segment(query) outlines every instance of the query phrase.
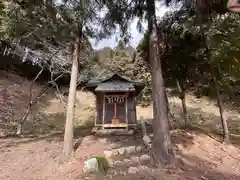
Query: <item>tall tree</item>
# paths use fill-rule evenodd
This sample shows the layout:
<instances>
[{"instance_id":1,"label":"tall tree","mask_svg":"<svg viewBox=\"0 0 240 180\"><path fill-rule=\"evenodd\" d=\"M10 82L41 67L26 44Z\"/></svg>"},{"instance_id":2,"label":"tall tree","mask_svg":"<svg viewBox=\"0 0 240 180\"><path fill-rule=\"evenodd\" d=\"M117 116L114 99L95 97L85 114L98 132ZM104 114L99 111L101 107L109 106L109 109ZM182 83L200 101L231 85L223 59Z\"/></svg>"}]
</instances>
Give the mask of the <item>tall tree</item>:
<instances>
[{"instance_id":1,"label":"tall tree","mask_svg":"<svg viewBox=\"0 0 240 180\"><path fill-rule=\"evenodd\" d=\"M174 156L172 147L170 134L169 130L169 126L168 113L167 106L165 85L162 72L162 63L160 57L160 44L159 37L160 35L157 28L156 17L156 9L154 0L148 0L147 3L148 30L150 39L149 42L149 60L151 65L152 79L152 86L153 108L154 115L153 124L154 135L153 142L153 147L152 151L153 155L153 159L157 165L161 165L172 164Z\"/></svg>"},{"instance_id":2,"label":"tall tree","mask_svg":"<svg viewBox=\"0 0 240 180\"><path fill-rule=\"evenodd\" d=\"M153 104L153 111L154 117L153 121L154 135L152 153L153 151L153 159L157 165L162 165L169 164L173 162L174 157L172 147L168 121L168 114L166 96L166 92L162 72L161 62L159 58L160 52L160 46L158 39L159 32L157 32L156 23L155 0L142 0L134 1L122 0L114 3L112 2L105 1L106 6L109 10L109 20L120 25L120 28L125 35L128 29L129 21L135 17L139 18L138 28L141 29L141 23L145 18L148 22L149 44L149 50L148 55L149 61L147 62L151 64L152 84L152 96L154 101Z\"/></svg>"},{"instance_id":3,"label":"tall tree","mask_svg":"<svg viewBox=\"0 0 240 180\"><path fill-rule=\"evenodd\" d=\"M201 22L200 29L200 30L202 37L205 48L206 59L209 65L209 70L212 77L212 80L216 95L217 99L217 103L219 108L220 117L223 129L224 139L225 142L228 142L229 140L229 132L226 117L224 113L223 104L221 98L221 96L219 90L219 86L216 77L215 67L212 63L212 53L210 48L209 50L209 45L208 45L205 33L203 27L203 22ZM200 17L202 21L201 13L200 16Z\"/></svg>"},{"instance_id":4,"label":"tall tree","mask_svg":"<svg viewBox=\"0 0 240 180\"><path fill-rule=\"evenodd\" d=\"M76 96L76 91L78 76L79 66L81 62L80 61L80 50L82 43L81 45L82 40L84 16L81 17L76 17L77 21L76 24L77 28L75 36L74 49L74 54L72 58L72 64L71 77L69 90L68 101L66 116L66 121L64 135L64 143L63 150L64 160L68 161L70 158L71 154L73 150L73 137L74 119L75 107L74 109ZM84 9L85 8L85 1L81 1L80 7L81 5ZM80 13L84 12L86 10L82 9L81 8Z\"/></svg>"}]
</instances>

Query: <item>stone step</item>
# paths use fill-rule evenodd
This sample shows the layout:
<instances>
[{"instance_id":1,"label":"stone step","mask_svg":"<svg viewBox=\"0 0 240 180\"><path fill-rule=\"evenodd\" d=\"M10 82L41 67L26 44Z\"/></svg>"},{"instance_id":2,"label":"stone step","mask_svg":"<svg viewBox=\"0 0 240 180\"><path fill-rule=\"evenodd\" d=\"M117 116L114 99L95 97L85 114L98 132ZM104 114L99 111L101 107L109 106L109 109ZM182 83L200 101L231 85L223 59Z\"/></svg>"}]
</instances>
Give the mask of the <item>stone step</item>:
<instances>
[{"instance_id":1,"label":"stone step","mask_svg":"<svg viewBox=\"0 0 240 180\"><path fill-rule=\"evenodd\" d=\"M138 153L145 152L143 151L147 149L143 146L129 146L127 147L122 147L117 149L113 149L109 151L104 151L105 156L109 158L120 155L129 155Z\"/></svg>"},{"instance_id":2,"label":"stone step","mask_svg":"<svg viewBox=\"0 0 240 180\"><path fill-rule=\"evenodd\" d=\"M152 172L152 169L149 167L145 165L141 165L139 166L135 167L137 166L132 166L128 168L128 174L136 174L140 172L143 173L143 171L146 172Z\"/></svg>"},{"instance_id":3,"label":"stone step","mask_svg":"<svg viewBox=\"0 0 240 180\"><path fill-rule=\"evenodd\" d=\"M135 131L133 130L135 129L107 129L97 128L93 128L92 132L96 135L98 136L102 136L117 135L133 135Z\"/></svg>"},{"instance_id":4,"label":"stone step","mask_svg":"<svg viewBox=\"0 0 240 180\"><path fill-rule=\"evenodd\" d=\"M115 176L119 175L124 177L125 176L129 174L135 174L148 172L149 173L153 172L154 170L148 166L144 165L139 165L137 166L131 166L124 169L112 169L108 171L107 176L110 177L112 178L110 179L114 179L114 175Z\"/></svg>"},{"instance_id":5,"label":"stone step","mask_svg":"<svg viewBox=\"0 0 240 180\"><path fill-rule=\"evenodd\" d=\"M110 166L114 168L121 167L128 167L138 165L145 165L150 163L150 156L147 154L143 154L139 156L133 156L129 158L124 158L123 160L119 160L113 161L115 160L109 160L109 162Z\"/></svg>"}]
</instances>

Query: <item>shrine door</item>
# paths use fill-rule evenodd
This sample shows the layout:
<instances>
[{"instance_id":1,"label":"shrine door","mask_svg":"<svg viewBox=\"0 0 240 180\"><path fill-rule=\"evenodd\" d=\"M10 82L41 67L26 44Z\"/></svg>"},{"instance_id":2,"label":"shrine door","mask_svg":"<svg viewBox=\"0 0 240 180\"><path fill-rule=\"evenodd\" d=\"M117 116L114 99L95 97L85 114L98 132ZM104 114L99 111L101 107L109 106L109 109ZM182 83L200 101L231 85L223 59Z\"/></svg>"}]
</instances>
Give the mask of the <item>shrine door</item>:
<instances>
[{"instance_id":1,"label":"shrine door","mask_svg":"<svg viewBox=\"0 0 240 180\"><path fill-rule=\"evenodd\" d=\"M115 122L120 123L126 123L126 104L127 98L125 95L117 94L115 95L106 95L104 99L105 103L104 103L105 105L104 124L111 124Z\"/></svg>"}]
</instances>

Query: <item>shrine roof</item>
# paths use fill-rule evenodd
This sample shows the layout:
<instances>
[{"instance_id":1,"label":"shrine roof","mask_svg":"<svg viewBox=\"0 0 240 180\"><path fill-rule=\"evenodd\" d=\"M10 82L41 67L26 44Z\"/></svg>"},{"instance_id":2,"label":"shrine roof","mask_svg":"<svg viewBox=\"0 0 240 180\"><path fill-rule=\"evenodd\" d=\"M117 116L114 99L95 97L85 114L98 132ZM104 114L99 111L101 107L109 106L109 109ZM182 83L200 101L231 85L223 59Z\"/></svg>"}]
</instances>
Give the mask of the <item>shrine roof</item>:
<instances>
[{"instance_id":1,"label":"shrine roof","mask_svg":"<svg viewBox=\"0 0 240 180\"><path fill-rule=\"evenodd\" d=\"M99 84L95 90L95 91L110 92L124 92L135 91L135 89L132 83L131 82L127 82L116 80L112 81L110 81L104 82Z\"/></svg>"},{"instance_id":2,"label":"shrine roof","mask_svg":"<svg viewBox=\"0 0 240 180\"><path fill-rule=\"evenodd\" d=\"M115 74L110 75L106 77L106 76L102 78L94 79L90 80L87 84L87 86L91 87L96 86L97 86L101 83L103 83L107 81L112 81L119 80L134 83L132 84L144 86L144 84L139 81L132 80L126 77L122 76L117 73L113 73Z\"/></svg>"},{"instance_id":3,"label":"shrine roof","mask_svg":"<svg viewBox=\"0 0 240 180\"><path fill-rule=\"evenodd\" d=\"M107 77L96 79L90 80L85 87L91 91L114 92L118 92L135 91L137 95L144 87L144 85L142 82L138 81L130 80L129 78L122 76L117 73L115 73Z\"/></svg>"}]
</instances>

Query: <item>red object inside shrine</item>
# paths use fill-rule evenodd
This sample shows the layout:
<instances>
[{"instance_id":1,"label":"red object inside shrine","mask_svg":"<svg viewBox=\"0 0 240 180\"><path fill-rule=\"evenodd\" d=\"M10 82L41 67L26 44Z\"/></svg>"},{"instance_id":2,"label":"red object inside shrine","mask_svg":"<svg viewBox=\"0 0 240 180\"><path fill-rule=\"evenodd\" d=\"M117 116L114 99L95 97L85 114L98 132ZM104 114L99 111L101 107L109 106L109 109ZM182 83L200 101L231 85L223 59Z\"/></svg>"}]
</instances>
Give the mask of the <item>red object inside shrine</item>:
<instances>
[{"instance_id":1,"label":"red object inside shrine","mask_svg":"<svg viewBox=\"0 0 240 180\"><path fill-rule=\"evenodd\" d=\"M112 120L112 124L119 124L119 119L117 119L117 105L118 104L114 103L114 116Z\"/></svg>"},{"instance_id":2,"label":"red object inside shrine","mask_svg":"<svg viewBox=\"0 0 240 180\"><path fill-rule=\"evenodd\" d=\"M115 102L114 104L114 119L118 118L117 117L117 107Z\"/></svg>"}]
</instances>

